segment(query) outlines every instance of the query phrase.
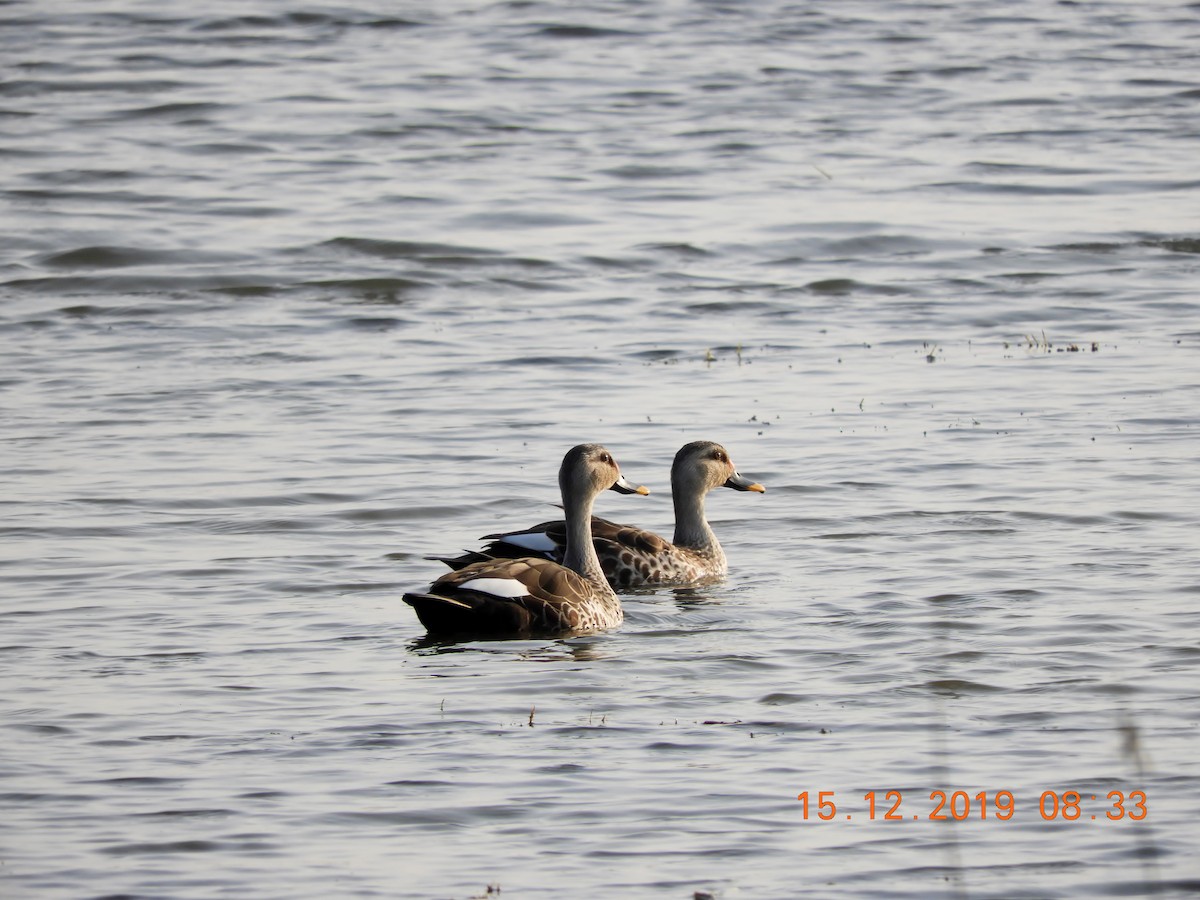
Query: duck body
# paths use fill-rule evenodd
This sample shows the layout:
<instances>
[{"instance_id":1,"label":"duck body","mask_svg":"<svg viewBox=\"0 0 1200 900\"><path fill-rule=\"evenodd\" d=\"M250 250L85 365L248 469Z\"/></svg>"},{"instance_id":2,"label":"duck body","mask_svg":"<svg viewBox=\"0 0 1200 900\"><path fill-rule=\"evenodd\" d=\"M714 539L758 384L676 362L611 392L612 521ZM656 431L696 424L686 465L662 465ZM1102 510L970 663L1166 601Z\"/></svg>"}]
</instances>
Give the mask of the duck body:
<instances>
[{"instance_id":1,"label":"duck body","mask_svg":"<svg viewBox=\"0 0 1200 900\"><path fill-rule=\"evenodd\" d=\"M672 466L672 495L676 517L674 542L648 530L592 516L590 522L591 539L605 578L616 589L687 585L714 581L724 577L728 569L726 556L705 516L705 497L713 488L723 486L742 491L765 492L765 487L738 474L724 447L711 441L696 441L679 449ZM527 556L562 562L567 544L567 522L554 519L521 531L491 534L483 537L490 542L481 550L441 560L453 568L482 561Z\"/></svg>"},{"instance_id":2,"label":"duck body","mask_svg":"<svg viewBox=\"0 0 1200 900\"><path fill-rule=\"evenodd\" d=\"M594 632L614 627L623 622L623 610L615 594L597 591L590 581L558 563L542 558L481 560L444 575L432 584L428 592L404 594L404 600L414 607L419 619L430 633L462 633L509 634L519 636Z\"/></svg>"},{"instance_id":3,"label":"duck body","mask_svg":"<svg viewBox=\"0 0 1200 900\"><path fill-rule=\"evenodd\" d=\"M484 558L463 565L435 580L427 591L406 593L402 599L414 608L420 621L431 634L474 634L498 636L557 635L594 632L616 626L624 619L620 602L606 580L588 531L594 499L607 488L622 493L650 493L643 487L633 485L624 478L610 452L599 444L585 444L572 448L564 458L558 477L566 516L564 524L564 551L560 560L529 554L508 558Z\"/></svg>"}]
</instances>

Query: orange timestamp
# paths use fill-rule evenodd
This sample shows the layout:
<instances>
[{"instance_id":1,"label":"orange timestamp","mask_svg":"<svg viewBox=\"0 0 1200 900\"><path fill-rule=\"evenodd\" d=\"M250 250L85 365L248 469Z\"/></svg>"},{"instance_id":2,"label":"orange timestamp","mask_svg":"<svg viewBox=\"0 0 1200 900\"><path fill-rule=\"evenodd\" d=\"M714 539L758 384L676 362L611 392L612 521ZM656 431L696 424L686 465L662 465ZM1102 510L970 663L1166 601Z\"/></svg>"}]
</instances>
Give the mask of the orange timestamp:
<instances>
[{"instance_id":1,"label":"orange timestamp","mask_svg":"<svg viewBox=\"0 0 1200 900\"><path fill-rule=\"evenodd\" d=\"M811 818L823 821L860 819L890 821L916 820L961 821L969 819L1009 821L1016 815L1018 805L1016 795L1010 790L968 792L963 790L934 790L928 794L928 804L922 799L914 813L912 800L906 808L904 793L898 789L884 792L868 791L862 796L863 806L855 805L850 812L845 805L839 808L835 791L802 792L796 797L802 805L802 818L807 821ZM1144 820L1148 814L1147 795L1142 789L1126 792L1114 790L1102 795L1070 790L1044 790L1038 798L1037 809L1042 821Z\"/></svg>"}]
</instances>

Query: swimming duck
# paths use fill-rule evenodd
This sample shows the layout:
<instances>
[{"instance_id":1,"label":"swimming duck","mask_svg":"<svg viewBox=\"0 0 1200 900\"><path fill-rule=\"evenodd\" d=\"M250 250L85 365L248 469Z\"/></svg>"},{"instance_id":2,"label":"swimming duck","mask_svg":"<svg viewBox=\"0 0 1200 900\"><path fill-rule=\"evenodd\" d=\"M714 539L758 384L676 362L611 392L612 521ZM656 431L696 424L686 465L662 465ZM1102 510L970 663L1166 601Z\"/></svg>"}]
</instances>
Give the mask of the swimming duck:
<instances>
[{"instance_id":1,"label":"swimming duck","mask_svg":"<svg viewBox=\"0 0 1200 900\"><path fill-rule=\"evenodd\" d=\"M467 633L519 636L594 632L616 626L624 619L620 602L606 580L588 530L594 502L600 493L610 489L625 494L648 494L646 487L633 485L623 476L613 455L602 445L589 443L573 447L564 457L559 472L559 482L565 514L562 563L539 556L487 559L471 563L438 578L427 591L402 595L430 634Z\"/></svg>"},{"instance_id":2,"label":"swimming duck","mask_svg":"<svg viewBox=\"0 0 1200 900\"><path fill-rule=\"evenodd\" d=\"M672 497L675 513L675 535L672 542L650 531L596 517L591 518L591 537L606 579L615 588L680 585L717 580L727 573L727 558L705 515L705 497L713 488L724 486L740 491L765 492L765 486L739 475L723 445L709 441L694 441L682 447L675 456L671 471ZM567 543L566 523L559 520L540 523L526 530L487 535L483 539L491 541L479 552L469 552L457 558L438 558L455 568L473 561L518 556L536 556L562 562Z\"/></svg>"}]
</instances>

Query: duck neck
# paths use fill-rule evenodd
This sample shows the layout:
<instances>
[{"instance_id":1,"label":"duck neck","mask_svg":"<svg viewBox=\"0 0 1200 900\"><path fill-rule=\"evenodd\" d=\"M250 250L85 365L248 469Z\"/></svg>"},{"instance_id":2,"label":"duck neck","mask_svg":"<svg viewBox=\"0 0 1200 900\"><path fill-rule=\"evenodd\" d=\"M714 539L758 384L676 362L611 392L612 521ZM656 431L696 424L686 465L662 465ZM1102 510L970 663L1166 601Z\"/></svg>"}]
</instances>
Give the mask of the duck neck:
<instances>
[{"instance_id":1,"label":"duck neck","mask_svg":"<svg viewBox=\"0 0 1200 900\"><path fill-rule=\"evenodd\" d=\"M672 496L675 513L675 529L673 543L678 546L698 551L707 555L723 556L719 543L706 518L705 507L706 492L677 487L672 490Z\"/></svg>"},{"instance_id":2,"label":"duck neck","mask_svg":"<svg viewBox=\"0 0 1200 900\"><path fill-rule=\"evenodd\" d=\"M566 529L566 542L563 564L608 593L612 593L604 574L592 539L591 522L594 498L575 500L564 497L564 506Z\"/></svg>"}]
</instances>

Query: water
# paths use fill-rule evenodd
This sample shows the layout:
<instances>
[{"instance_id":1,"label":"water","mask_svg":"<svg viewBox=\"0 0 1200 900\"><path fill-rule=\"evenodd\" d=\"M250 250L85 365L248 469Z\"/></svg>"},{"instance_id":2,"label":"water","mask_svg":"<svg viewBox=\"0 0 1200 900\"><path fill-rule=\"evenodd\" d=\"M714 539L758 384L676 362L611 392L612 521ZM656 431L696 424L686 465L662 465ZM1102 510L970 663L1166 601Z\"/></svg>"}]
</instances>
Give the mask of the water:
<instances>
[{"instance_id":1,"label":"water","mask_svg":"<svg viewBox=\"0 0 1200 900\"><path fill-rule=\"evenodd\" d=\"M10 3L0 8L3 234L0 258L2 550L0 560L0 883L4 897L472 897L498 891L520 897L1127 897L1195 895L1200 562L1195 489L1198 390L1196 151L1200 6L1174 3L633 3L361 3L344 6ZM716 493L708 508L731 561L730 579L712 588L630 594L622 628L582 639L431 644L399 596L439 574L422 556L475 546L479 534L546 519L561 453L580 440L604 440L650 498L603 497L599 514L671 532L666 468L682 443L718 439L768 494ZM930 821L937 790L991 798L960 821ZM1043 820L1039 797L1080 791L1080 818ZM819 820L818 793L832 791L838 814ZM1011 821L995 817L1002 790L1016 797ZM1115 790L1129 815L1109 821Z\"/></svg>"}]
</instances>

